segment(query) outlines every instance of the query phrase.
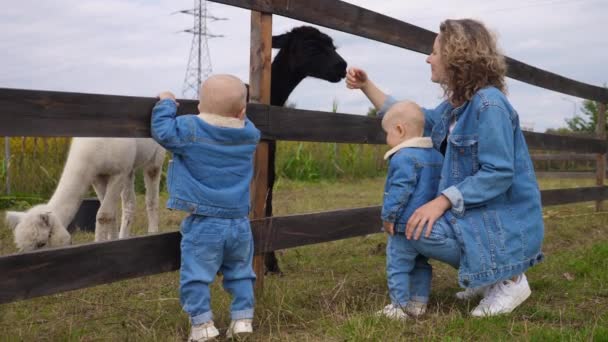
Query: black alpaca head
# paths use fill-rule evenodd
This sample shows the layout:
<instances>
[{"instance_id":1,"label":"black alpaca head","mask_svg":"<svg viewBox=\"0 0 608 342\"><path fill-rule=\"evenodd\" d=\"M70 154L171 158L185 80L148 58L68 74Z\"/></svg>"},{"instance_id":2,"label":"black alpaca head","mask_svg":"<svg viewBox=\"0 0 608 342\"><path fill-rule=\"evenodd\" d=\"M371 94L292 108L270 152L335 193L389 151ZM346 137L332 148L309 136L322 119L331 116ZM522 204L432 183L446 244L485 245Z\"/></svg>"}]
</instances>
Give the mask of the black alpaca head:
<instances>
[{"instance_id":1,"label":"black alpaca head","mask_svg":"<svg viewBox=\"0 0 608 342\"><path fill-rule=\"evenodd\" d=\"M313 77L325 80L334 83L341 81L346 76L346 71L347 63L336 51L332 38L313 27L307 26L300 26L287 33L272 37L272 47L280 50L275 59L275 61L283 59L287 60L287 72L302 78L309 77Z\"/></svg>"}]
</instances>

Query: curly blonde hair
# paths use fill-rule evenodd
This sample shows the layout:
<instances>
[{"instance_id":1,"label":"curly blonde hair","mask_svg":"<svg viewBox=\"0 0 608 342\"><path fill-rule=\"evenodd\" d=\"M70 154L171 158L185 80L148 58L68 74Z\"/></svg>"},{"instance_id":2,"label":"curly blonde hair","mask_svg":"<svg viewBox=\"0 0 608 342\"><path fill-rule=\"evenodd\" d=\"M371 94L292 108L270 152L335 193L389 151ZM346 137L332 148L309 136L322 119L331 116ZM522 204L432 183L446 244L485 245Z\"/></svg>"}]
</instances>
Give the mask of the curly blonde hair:
<instances>
[{"instance_id":1,"label":"curly blonde hair","mask_svg":"<svg viewBox=\"0 0 608 342\"><path fill-rule=\"evenodd\" d=\"M459 105L471 99L478 90L487 86L493 86L506 93L505 75L507 68L505 59L498 49L495 36L480 22L469 19L462 19L458 20L446 20L440 24L439 42L441 47L440 55L446 71L446 81L442 83L445 95L452 104Z\"/></svg>"}]
</instances>

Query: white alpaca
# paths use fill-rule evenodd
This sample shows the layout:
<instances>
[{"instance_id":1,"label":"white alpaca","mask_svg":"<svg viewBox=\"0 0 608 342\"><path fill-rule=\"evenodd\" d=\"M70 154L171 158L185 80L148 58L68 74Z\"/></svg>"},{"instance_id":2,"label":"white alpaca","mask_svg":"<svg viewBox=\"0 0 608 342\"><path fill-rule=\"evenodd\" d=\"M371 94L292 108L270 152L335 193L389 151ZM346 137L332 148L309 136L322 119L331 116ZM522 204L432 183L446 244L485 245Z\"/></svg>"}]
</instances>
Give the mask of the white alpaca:
<instances>
[{"instance_id":1,"label":"white alpaca","mask_svg":"<svg viewBox=\"0 0 608 342\"><path fill-rule=\"evenodd\" d=\"M65 166L56 190L48 203L35 206L26 212L7 212L6 217L9 227L13 228L15 244L20 251L28 251L41 248L68 245L71 241L71 237L66 228L74 217L86 193L92 184L101 204L96 216L95 242L117 238L118 232L116 219L119 201L122 196L122 218L119 237L124 238L129 236L135 208L134 173L136 169L143 169L146 192L146 204L148 216L148 233L158 232L159 185L165 150L151 138L74 138L72 142Z\"/></svg>"}]
</instances>

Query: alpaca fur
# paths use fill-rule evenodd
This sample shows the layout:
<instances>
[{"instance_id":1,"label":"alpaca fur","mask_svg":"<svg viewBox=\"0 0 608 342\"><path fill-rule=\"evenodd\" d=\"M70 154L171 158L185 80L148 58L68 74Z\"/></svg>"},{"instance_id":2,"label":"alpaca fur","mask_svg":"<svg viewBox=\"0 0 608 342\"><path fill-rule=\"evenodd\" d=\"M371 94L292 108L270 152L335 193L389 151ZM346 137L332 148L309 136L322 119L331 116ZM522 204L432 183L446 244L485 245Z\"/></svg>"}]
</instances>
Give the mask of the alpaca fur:
<instances>
[{"instance_id":1,"label":"alpaca fur","mask_svg":"<svg viewBox=\"0 0 608 342\"><path fill-rule=\"evenodd\" d=\"M14 241L19 251L28 251L48 247L64 246L71 242L71 237L66 228L74 217L86 193L92 184L101 204L96 216L95 241L129 237L135 209L134 172L138 169L143 169L146 189L146 204L148 216L148 233L158 232L158 222L159 188L162 166L166 151L151 138L74 138L72 142L65 166L57 188L48 203L35 206L26 212L6 212L6 219L14 234ZM122 217L119 235L116 216L119 201L122 197Z\"/></svg>"}]
</instances>

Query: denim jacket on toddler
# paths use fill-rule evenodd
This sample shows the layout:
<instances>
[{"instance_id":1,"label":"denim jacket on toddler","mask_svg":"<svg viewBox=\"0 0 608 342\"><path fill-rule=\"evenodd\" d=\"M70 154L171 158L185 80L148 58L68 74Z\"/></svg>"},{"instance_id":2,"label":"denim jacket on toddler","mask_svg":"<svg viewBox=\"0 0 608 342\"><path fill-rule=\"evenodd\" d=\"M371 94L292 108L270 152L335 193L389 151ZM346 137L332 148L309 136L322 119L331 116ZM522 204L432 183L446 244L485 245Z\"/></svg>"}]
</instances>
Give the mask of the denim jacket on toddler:
<instances>
[{"instance_id":1,"label":"denim jacket on toddler","mask_svg":"<svg viewBox=\"0 0 608 342\"><path fill-rule=\"evenodd\" d=\"M446 100L434 109L425 108L425 135L429 135L438 151L443 141L447 141L444 162L438 191L450 200L453 208L444 214L442 221L452 227L462 248L459 276L459 284L464 287L478 287L521 274L544 258L541 249L544 233L540 192L525 139L519 123L519 116L503 93L495 87L487 87L477 91L470 100L455 108ZM378 114L381 115L397 101L389 96ZM455 122L453 130L449 132L451 122Z\"/></svg>"},{"instance_id":2,"label":"denim jacket on toddler","mask_svg":"<svg viewBox=\"0 0 608 342\"><path fill-rule=\"evenodd\" d=\"M249 187L253 172L253 155L261 136L260 132L249 119L241 120L212 114L186 115L176 117L177 107L174 101L167 99L158 102L152 112L151 127L152 137L162 146L174 154L169 166L167 184L170 197L167 203L167 208L180 210L199 215L228 218L239 218L248 216L250 206Z\"/></svg>"},{"instance_id":3,"label":"denim jacket on toddler","mask_svg":"<svg viewBox=\"0 0 608 342\"><path fill-rule=\"evenodd\" d=\"M389 167L385 186L381 220L395 224L395 231L404 233L406 224L409 218L416 209L430 201L436 197L441 171L443 156L434 148L431 138L418 137L409 139L394 147L386 153L384 158L389 160Z\"/></svg>"}]
</instances>

